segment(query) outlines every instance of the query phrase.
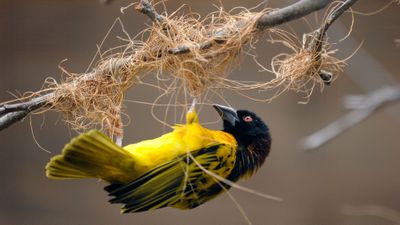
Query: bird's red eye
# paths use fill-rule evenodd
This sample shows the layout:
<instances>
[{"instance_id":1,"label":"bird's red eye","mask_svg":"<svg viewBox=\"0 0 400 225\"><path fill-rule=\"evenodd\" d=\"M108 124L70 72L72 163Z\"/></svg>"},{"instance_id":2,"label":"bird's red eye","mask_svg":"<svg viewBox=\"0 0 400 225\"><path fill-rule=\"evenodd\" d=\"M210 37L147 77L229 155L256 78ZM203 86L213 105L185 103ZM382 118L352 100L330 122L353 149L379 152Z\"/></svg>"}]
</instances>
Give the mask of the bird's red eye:
<instances>
[{"instance_id":1,"label":"bird's red eye","mask_svg":"<svg viewBox=\"0 0 400 225\"><path fill-rule=\"evenodd\" d=\"M252 122L253 120L254 119L250 116L246 116L242 119L246 122Z\"/></svg>"}]
</instances>

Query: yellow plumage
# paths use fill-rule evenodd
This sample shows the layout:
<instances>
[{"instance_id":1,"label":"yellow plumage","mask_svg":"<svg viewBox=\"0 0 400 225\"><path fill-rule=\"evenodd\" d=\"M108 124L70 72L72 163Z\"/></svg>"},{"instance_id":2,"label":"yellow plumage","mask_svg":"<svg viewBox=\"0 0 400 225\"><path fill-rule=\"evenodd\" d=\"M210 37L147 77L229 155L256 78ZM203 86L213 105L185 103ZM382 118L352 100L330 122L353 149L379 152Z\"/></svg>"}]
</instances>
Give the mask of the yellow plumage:
<instances>
[{"instance_id":1,"label":"yellow plumage","mask_svg":"<svg viewBox=\"0 0 400 225\"><path fill-rule=\"evenodd\" d=\"M169 206L185 209L196 207L221 193L224 189L217 179L204 172L203 168L224 178L228 177L234 167L236 159L237 142L231 134L225 132L206 129L200 125L196 113L192 111L187 114L187 123L183 125L176 125L172 131L157 138L143 141L120 148L101 132L94 130L79 136L66 145L61 155L53 157L46 167L46 173L48 177L57 179L76 178L99 178L112 184L105 188L114 198L110 202L126 204L122 212L137 212Z\"/></svg>"}]
</instances>

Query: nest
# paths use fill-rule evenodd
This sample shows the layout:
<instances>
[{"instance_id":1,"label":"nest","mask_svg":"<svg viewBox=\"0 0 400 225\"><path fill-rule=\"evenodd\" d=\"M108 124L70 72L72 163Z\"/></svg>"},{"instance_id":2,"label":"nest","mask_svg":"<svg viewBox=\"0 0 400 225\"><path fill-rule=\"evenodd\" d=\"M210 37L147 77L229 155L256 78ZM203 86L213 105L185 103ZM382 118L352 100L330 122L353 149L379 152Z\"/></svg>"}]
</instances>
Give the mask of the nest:
<instances>
[{"instance_id":1,"label":"nest","mask_svg":"<svg viewBox=\"0 0 400 225\"><path fill-rule=\"evenodd\" d=\"M122 104L125 91L139 80L138 73L146 74L150 72L161 74L167 73L180 82L185 90L193 97L200 96L209 88L220 87L233 64L242 51L243 46L247 43L254 42L258 32L255 28L255 24L258 18L262 13L253 13L245 9L234 15L221 9L202 20L195 14L188 14L177 17L178 11L169 16L164 15L150 27L139 34L144 40L130 40L122 53L110 55L102 58L90 73L78 74L70 73L61 67L63 73L67 76L63 83L58 83L53 80L48 81L45 90L55 92L51 101L52 108L63 113L68 124L75 130L85 130L95 127L100 128L111 136L122 136L122 130L123 124L121 120Z\"/></svg>"},{"instance_id":2,"label":"nest","mask_svg":"<svg viewBox=\"0 0 400 225\"><path fill-rule=\"evenodd\" d=\"M332 48L332 45L326 41L316 44L322 40L317 40L318 32L311 32L313 33L303 35L303 40L301 44L295 39L293 35L283 31L280 31L275 33L279 38L274 38L271 32L271 42L279 42L291 49L292 53L281 53L272 58L271 65L272 71L276 77L272 80L265 84L264 88L270 88L279 87L279 89L273 97L274 98L278 96L282 93L288 90L294 91L302 94L305 99L304 103L308 102L309 98L313 92L314 88L318 86L323 89L325 85L329 85L336 79L339 72L342 72L345 65L345 60L340 60L335 57L334 56L337 50ZM320 45L319 49L315 47Z\"/></svg>"},{"instance_id":3,"label":"nest","mask_svg":"<svg viewBox=\"0 0 400 225\"><path fill-rule=\"evenodd\" d=\"M300 46L291 34L277 29L269 29L270 34L277 34L272 42L280 42L294 51L290 54L280 54L272 59L272 71L275 76L272 80L266 81L245 82L227 79L228 72L236 65L240 55L246 51L245 46L251 48L259 38L260 31L256 26L257 21L268 9L255 13L243 8L236 8L228 13L222 9L210 14L203 19L198 15L190 12L184 13L178 10L170 15L158 15L145 0L135 8L146 14L153 20L153 24L138 35L139 39L127 38L128 42L121 53L113 54L103 53L99 61L92 71L88 73L77 74L71 73L61 68L66 77L65 82L58 83L53 80L46 83L46 88L39 93L52 92L51 108L64 113L66 122L74 129L80 131L95 127L104 130L109 136L122 137L123 133L123 123L121 117L125 92L132 86L140 82L142 77L150 73L161 75L167 74L183 88L183 92L193 97L199 97L210 89L228 89L238 91L252 90L256 89L267 90L278 88L277 92L271 99L288 90L292 90L304 93L307 99L317 84L321 85L328 82L326 78L321 79L321 71L326 70L334 73L342 70L344 62L333 57L334 50L330 50L330 45L324 41L321 49L312 48L315 35L305 36L304 43ZM329 82L335 79L328 78ZM160 84L164 81L159 79Z\"/></svg>"},{"instance_id":4,"label":"nest","mask_svg":"<svg viewBox=\"0 0 400 225\"><path fill-rule=\"evenodd\" d=\"M221 10L207 16L204 20L200 21L196 15L188 15L177 17L164 17L165 19L148 30L149 37L141 51L144 67L155 70L159 73L164 73L166 72L183 83L191 96L198 96L204 93L206 89L220 86L226 76L246 43L255 42L258 32L254 26L258 18L263 13L252 13L244 9L240 13L233 15L227 12Z\"/></svg>"}]
</instances>

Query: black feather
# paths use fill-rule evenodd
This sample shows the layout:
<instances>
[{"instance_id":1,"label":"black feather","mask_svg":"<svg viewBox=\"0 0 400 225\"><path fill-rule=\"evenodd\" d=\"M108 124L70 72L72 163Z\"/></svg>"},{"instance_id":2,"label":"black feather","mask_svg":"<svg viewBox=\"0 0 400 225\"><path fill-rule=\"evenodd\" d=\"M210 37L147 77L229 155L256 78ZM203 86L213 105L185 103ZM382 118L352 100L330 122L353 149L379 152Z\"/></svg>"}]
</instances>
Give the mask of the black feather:
<instances>
[{"instance_id":1,"label":"black feather","mask_svg":"<svg viewBox=\"0 0 400 225\"><path fill-rule=\"evenodd\" d=\"M238 143L238 148L236 152L236 159L235 166L228 179L232 181L236 181L243 176L253 174L264 163L266 158L269 154L271 145L271 138L268 126L254 113L247 110L238 110L237 112L238 122L233 125L227 121L224 121L224 131L233 135ZM245 122L244 118L249 116L253 119L249 122Z\"/></svg>"}]
</instances>

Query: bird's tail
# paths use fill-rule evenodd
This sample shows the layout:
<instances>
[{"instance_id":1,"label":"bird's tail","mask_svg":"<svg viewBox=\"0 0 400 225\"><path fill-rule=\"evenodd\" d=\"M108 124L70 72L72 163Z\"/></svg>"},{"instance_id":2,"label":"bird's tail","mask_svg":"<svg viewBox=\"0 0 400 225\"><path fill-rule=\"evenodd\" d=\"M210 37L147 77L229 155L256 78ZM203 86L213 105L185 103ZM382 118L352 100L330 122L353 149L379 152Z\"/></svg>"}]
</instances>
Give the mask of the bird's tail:
<instances>
[{"instance_id":1,"label":"bird's tail","mask_svg":"<svg viewBox=\"0 0 400 225\"><path fill-rule=\"evenodd\" d=\"M64 148L61 155L53 157L46 167L46 173L47 177L55 179L88 178L97 178L114 183L124 183L130 180L132 175L132 171L134 167L134 161L130 153L117 145L109 138L99 131L97 130L92 130L73 139Z\"/></svg>"}]
</instances>

